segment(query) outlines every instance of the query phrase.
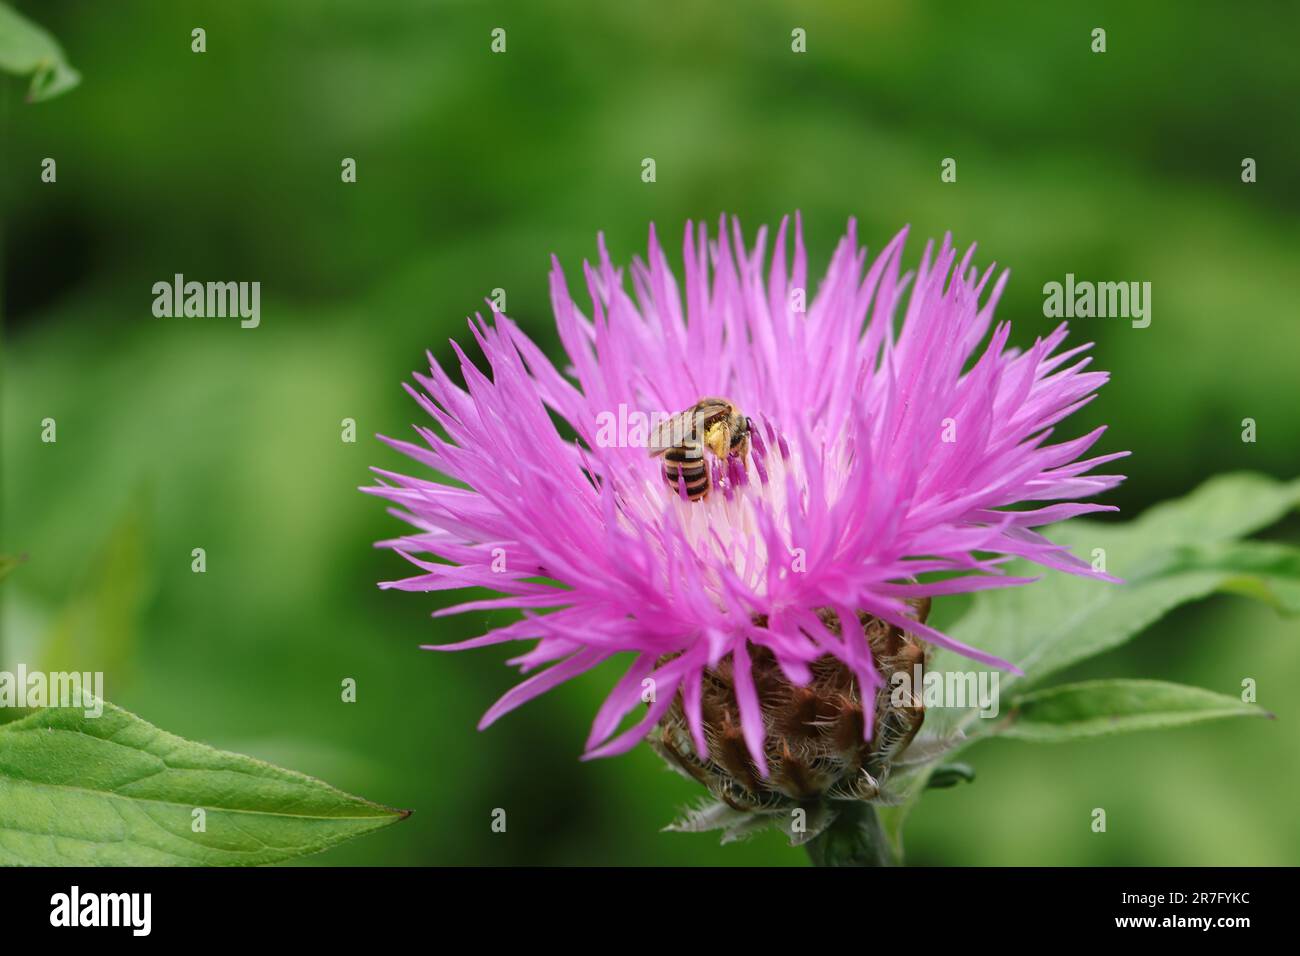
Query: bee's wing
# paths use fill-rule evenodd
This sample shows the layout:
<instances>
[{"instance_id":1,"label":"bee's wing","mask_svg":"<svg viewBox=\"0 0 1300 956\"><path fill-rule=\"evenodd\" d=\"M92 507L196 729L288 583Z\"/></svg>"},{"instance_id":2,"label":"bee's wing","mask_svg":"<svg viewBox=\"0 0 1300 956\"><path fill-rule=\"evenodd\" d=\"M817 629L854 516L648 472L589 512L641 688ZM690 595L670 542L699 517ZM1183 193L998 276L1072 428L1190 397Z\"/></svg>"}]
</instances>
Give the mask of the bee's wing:
<instances>
[{"instance_id":1,"label":"bee's wing","mask_svg":"<svg viewBox=\"0 0 1300 956\"><path fill-rule=\"evenodd\" d=\"M679 413L661 421L650 432L648 448L650 456L655 457L694 438L695 426L695 408Z\"/></svg>"}]
</instances>

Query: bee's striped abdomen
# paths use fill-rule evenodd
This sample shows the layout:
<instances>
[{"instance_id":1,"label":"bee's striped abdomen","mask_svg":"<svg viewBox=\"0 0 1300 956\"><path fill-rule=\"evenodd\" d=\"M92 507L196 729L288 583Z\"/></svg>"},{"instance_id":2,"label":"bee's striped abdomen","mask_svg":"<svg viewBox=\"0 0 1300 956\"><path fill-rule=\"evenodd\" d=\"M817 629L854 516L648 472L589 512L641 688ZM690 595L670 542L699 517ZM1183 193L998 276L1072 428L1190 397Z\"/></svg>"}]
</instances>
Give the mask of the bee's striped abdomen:
<instances>
[{"instance_id":1,"label":"bee's striped abdomen","mask_svg":"<svg viewBox=\"0 0 1300 956\"><path fill-rule=\"evenodd\" d=\"M709 479L701 445L684 445L669 449L665 454L663 474L666 482L675 491L679 491L683 485L688 499L697 500L705 496L709 489Z\"/></svg>"}]
</instances>

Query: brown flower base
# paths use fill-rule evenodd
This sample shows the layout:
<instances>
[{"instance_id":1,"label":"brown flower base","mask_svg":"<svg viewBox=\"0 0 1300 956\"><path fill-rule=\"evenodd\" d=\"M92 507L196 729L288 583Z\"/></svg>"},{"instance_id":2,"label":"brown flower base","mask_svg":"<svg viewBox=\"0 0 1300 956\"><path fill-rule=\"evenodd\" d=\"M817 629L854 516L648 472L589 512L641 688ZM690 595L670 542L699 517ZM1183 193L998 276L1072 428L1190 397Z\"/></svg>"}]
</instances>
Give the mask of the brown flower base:
<instances>
[{"instance_id":1,"label":"brown flower base","mask_svg":"<svg viewBox=\"0 0 1300 956\"><path fill-rule=\"evenodd\" d=\"M709 756L703 760L696 752L679 692L649 741L672 766L704 785L713 795L737 811L769 811L802 805L822 799L877 801L893 760L910 744L924 721L924 708L919 696L908 695L906 707L893 705L892 674L926 664L927 646L913 635L863 612L858 617L870 644L875 666L885 680L871 701L864 702L857 679L843 663L828 655L811 663L812 679L805 687L789 683L769 650L751 644L752 673L763 712L765 754L770 774L762 778L750 755L742 733L730 655L703 676L701 709ZM875 717L871 739L864 739L864 706L874 706ZM827 610L818 616L836 634L840 630L839 618ZM913 603L918 621L924 622L930 608L928 600Z\"/></svg>"}]
</instances>

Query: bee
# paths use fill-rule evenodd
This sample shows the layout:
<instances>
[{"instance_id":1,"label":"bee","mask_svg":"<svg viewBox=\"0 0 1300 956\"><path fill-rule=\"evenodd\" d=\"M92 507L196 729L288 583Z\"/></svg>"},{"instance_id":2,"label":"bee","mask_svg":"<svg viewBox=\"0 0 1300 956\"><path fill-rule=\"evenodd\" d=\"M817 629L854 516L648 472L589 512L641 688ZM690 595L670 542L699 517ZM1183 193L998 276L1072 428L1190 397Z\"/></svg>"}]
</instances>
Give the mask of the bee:
<instances>
[{"instance_id":1,"label":"bee","mask_svg":"<svg viewBox=\"0 0 1300 956\"><path fill-rule=\"evenodd\" d=\"M711 488L710 463L706 458L706 449L718 461L725 462L731 454L737 456L743 465L749 450L749 438L752 422L729 399L706 396L691 407L659 423L650 435L650 457L664 456L663 476L667 484L676 492L683 481L688 499L694 501L704 498Z\"/></svg>"}]
</instances>

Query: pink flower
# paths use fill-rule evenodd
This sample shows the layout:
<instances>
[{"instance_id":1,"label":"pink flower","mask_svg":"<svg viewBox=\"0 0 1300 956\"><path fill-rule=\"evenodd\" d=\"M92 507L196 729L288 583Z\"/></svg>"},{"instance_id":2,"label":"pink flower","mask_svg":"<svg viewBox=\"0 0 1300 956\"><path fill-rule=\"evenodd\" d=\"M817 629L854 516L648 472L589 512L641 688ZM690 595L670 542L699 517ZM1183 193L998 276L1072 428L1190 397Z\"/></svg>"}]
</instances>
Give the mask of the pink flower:
<instances>
[{"instance_id":1,"label":"pink flower","mask_svg":"<svg viewBox=\"0 0 1300 956\"><path fill-rule=\"evenodd\" d=\"M1125 453L1081 459L1104 429L1051 445L1054 426L1092 398L1107 374L1087 369L1086 344L1061 352L1065 324L1024 351L1007 348L1011 327L992 318L1008 274L978 273L946 238L937 252L928 243L917 273L899 277L906 229L869 263L851 221L818 288L809 290L799 218L795 218L793 262L787 265L787 220L782 223L768 264L765 227L747 252L738 223L722 221L716 241L688 223L683 244L684 280L680 288L651 227L648 262L633 261L628 285L599 240L599 263L583 265L592 316L576 305L557 260L550 277L553 306L568 365L561 370L504 314L469 323L490 371L485 373L454 343L464 387L434 363L410 392L434 421L416 428L422 443L383 440L454 483L381 471L372 493L390 500L414 532L385 543L421 570L416 576L382 585L416 592L485 587L501 595L438 610L436 616L493 608L520 608L523 619L443 650L526 640L537 644L514 660L530 676L488 709L481 726L623 651L631 663L596 715L585 754L590 757L623 753L644 737L678 699L698 753L711 745L700 710L701 681L728 658L745 746L760 774L767 775L762 704L751 669L759 653L796 686L809 682L812 662L830 654L863 689L882 682L859 620L864 613L988 665L1014 667L915 620L907 600L1030 583L1000 570L1011 556L1077 574L1105 577L1030 529L1107 506L1072 502L1114 487L1123 477L1087 473ZM706 452L710 493L696 501L664 478L664 460L646 453L646 423L654 413L680 413L705 396L727 396L752 423L748 453L720 459ZM641 719L623 730L626 716L641 703L650 704Z\"/></svg>"}]
</instances>

